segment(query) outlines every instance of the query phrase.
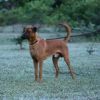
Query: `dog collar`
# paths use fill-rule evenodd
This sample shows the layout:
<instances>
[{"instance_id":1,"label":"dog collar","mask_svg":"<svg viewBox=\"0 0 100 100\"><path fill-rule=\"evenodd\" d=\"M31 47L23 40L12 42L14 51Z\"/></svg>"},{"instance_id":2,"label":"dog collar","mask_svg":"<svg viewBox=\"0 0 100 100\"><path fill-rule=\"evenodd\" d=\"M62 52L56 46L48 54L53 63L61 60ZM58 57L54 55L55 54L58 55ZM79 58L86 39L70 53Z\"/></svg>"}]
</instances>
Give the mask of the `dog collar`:
<instances>
[{"instance_id":1,"label":"dog collar","mask_svg":"<svg viewBox=\"0 0 100 100\"><path fill-rule=\"evenodd\" d=\"M29 44L32 45L33 45L39 41L37 40L31 43Z\"/></svg>"}]
</instances>

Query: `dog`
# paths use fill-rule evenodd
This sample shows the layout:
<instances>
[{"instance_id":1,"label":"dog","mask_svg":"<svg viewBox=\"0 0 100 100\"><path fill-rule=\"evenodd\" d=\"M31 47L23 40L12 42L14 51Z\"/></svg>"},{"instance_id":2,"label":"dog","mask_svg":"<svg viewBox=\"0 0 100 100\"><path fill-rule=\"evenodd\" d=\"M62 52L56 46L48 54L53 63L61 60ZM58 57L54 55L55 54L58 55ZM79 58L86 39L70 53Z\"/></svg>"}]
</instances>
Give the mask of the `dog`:
<instances>
[{"instance_id":1,"label":"dog","mask_svg":"<svg viewBox=\"0 0 100 100\"><path fill-rule=\"evenodd\" d=\"M66 45L66 43L68 43L69 38L70 40L71 32L71 27L66 23L61 23L60 25L64 26L67 32L67 34L63 40L59 39L49 40L45 40L38 36L37 33L37 27L30 25L31 26L26 26L23 30L23 37L27 39L29 43L29 47L31 56L33 60L34 66L35 80L38 81L42 81L42 68L43 62L47 57L52 56L52 60L55 68L55 76L57 79L59 72L59 70L58 61L60 57L63 57L67 65L69 70L73 80L74 78L75 80L75 74L70 63L69 57L68 48Z\"/></svg>"}]
</instances>

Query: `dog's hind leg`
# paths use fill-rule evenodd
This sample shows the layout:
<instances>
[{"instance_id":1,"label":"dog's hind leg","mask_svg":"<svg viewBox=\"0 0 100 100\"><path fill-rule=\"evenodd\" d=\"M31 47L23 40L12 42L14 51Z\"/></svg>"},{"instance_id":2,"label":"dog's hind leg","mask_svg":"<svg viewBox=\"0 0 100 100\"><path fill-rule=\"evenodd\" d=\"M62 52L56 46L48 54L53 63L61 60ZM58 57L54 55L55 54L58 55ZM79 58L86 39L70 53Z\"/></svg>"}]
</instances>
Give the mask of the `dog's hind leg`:
<instances>
[{"instance_id":1,"label":"dog's hind leg","mask_svg":"<svg viewBox=\"0 0 100 100\"><path fill-rule=\"evenodd\" d=\"M68 68L72 77L72 79L75 79L75 72L74 72L70 63L69 57L67 56L65 56L64 59L66 63L68 66Z\"/></svg>"},{"instance_id":2,"label":"dog's hind leg","mask_svg":"<svg viewBox=\"0 0 100 100\"><path fill-rule=\"evenodd\" d=\"M55 76L57 79L59 72L59 68L58 64L59 56L57 57L54 56L56 55L53 55L52 60L56 71L54 72L56 73Z\"/></svg>"}]
</instances>

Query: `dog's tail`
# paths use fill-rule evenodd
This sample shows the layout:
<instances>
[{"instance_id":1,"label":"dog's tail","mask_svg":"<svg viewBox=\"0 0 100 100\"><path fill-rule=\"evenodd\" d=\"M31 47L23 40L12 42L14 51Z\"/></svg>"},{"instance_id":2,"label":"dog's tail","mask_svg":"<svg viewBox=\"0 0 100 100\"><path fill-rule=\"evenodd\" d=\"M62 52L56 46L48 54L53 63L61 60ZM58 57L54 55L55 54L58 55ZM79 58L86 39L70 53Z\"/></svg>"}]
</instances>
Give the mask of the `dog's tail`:
<instances>
[{"instance_id":1,"label":"dog's tail","mask_svg":"<svg viewBox=\"0 0 100 100\"><path fill-rule=\"evenodd\" d=\"M60 25L64 26L66 30L67 34L64 39L65 42L68 42L69 38L70 40L71 32L71 27L66 23L60 23Z\"/></svg>"}]
</instances>

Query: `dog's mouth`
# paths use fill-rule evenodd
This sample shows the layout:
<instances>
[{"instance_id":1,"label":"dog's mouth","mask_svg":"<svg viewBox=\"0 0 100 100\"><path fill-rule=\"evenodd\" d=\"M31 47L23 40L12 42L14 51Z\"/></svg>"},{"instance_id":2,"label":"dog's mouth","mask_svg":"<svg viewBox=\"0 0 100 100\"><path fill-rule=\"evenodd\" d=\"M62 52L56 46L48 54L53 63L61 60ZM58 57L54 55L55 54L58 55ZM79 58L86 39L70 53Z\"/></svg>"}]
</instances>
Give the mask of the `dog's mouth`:
<instances>
[{"instance_id":1,"label":"dog's mouth","mask_svg":"<svg viewBox=\"0 0 100 100\"><path fill-rule=\"evenodd\" d=\"M28 33L24 32L21 37L24 39L29 39L29 37Z\"/></svg>"}]
</instances>

